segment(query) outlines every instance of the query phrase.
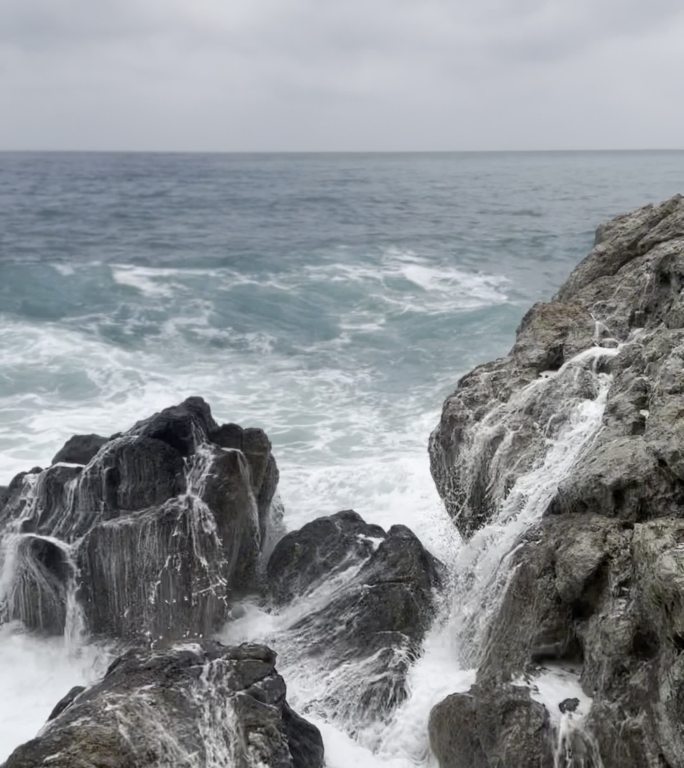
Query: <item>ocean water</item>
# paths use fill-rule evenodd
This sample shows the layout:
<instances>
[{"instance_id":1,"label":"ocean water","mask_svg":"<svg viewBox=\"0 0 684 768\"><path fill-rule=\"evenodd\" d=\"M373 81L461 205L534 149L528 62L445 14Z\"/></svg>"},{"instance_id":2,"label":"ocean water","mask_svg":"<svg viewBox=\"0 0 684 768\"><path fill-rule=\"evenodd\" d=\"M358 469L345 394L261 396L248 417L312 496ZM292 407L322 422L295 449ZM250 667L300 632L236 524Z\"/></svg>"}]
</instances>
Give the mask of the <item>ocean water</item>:
<instances>
[{"instance_id":1,"label":"ocean water","mask_svg":"<svg viewBox=\"0 0 684 768\"><path fill-rule=\"evenodd\" d=\"M443 400L463 372L508 350L518 321L530 303L549 298L591 246L596 225L612 215L684 190L684 152L546 153L295 155L0 154L0 485L22 469L46 464L68 436L78 431L113 433L154 411L197 393L207 398L218 420L264 427L271 438L280 467L286 526L292 529L320 515L351 507L378 524L406 523L440 557L451 562L462 544L442 509L429 475L426 446ZM23 636L17 626L0 628L0 690L13 692L0 703L0 759L35 732L65 690L93 673L94 657ZM371 761L370 751L323 721L331 766ZM427 759L414 742L382 765L420 764ZM425 708L437 701L435 687L413 680ZM442 646L413 676L440 674L433 662L450 651ZM466 670L454 670L453 686L468 679Z\"/></svg>"}]
</instances>

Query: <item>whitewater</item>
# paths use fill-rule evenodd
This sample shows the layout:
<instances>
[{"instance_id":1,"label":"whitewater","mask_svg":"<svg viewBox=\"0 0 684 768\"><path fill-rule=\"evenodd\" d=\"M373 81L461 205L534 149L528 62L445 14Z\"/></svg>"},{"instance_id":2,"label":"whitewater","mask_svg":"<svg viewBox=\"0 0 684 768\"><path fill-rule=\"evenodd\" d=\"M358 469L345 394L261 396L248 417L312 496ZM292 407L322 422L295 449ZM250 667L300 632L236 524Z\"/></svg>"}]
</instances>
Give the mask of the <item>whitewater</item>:
<instances>
[{"instance_id":1,"label":"whitewater","mask_svg":"<svg viewBox=\"0 0 684 768\"><path fill-rule=\"evenodd\" d=\"M664 198L684 172L682 156L610 155L391 156L230 158L166 156L0 156L0 320L0 485L33 465L45 466L71 433L112 433L193 393L205 397L219 420L263 427L269 433L281 471L280 491L288 530L347 507L374 524L407 524L429 550L450 568L451 587L409 678L410 697L389 721L353 729L306 708L325 680L308 680L285 658L280 666L292 701L324 734L328 768L348 766L404 768L430 764L425 723L430 708L448 693L469 688L474 676L473 638L481 637L487 613L506 576L505 558L520 533L540 515L545 499L534 496L538 476L522 478L516 510L502 506L496 520L464 544L442 507L429 473L426 446L444 397L467 369L506 352L524 308L550 296L590 244L593 223L644 200ZM57 701L74 685L98 678L106 666L108 651L77 637L41 640L14 624L0 626L0 759L37 732ZM599 426L603 395L579 405L563 440L551 445L538 469L551 491ZM275 647L294 616L270 614L251 602L222 635L222 639L270 639ZM577 689L571 670L551 670L534 690L541 699ZM479 586L464 603L462 581Z\"/></svg>"}]
</instances>

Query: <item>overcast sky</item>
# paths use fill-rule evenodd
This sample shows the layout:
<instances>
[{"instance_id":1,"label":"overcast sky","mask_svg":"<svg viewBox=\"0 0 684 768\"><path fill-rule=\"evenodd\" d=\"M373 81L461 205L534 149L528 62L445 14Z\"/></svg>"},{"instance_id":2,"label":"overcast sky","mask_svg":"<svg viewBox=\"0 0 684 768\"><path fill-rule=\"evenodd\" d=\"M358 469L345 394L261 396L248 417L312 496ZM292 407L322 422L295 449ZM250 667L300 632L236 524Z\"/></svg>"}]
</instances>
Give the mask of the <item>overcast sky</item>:
<instances>
[{"instance_id":1,"label":"overcast sky","mask_svg":"<svg viewBox=\"0 0 684 768\"><path fill-rule=\"evenodd\" d=\"M456 150L586 148L668 148L684 146L684 2L678 0L243 0L0 0L0 149L289 150Z\"/></svg>"}]
</instances>

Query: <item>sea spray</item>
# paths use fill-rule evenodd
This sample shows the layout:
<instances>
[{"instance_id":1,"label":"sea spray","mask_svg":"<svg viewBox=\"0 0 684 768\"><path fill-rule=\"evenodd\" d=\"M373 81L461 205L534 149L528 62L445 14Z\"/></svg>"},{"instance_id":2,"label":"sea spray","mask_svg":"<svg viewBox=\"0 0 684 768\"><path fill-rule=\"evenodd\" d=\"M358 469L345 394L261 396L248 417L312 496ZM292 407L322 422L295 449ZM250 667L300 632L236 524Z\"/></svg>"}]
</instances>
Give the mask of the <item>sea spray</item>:
<instances>
[{"instance_id":1,"label":"sea spray","mask_svg":"<svg viewBox=\"0 0 684 768\"><path fill-rule=\"evenodd\" d=\"M469 540L456 543L448 561L450 580L441 613L423 644L422 654L411 666L407 681L408 699L395 710L387 712L373 722L354 720L352 716L368 678L361 663L348 665L329 674L304 661L304 652L314 639L298 629L301 618L318 610L354 577L354 571L341 571L282 612L266 613L255 605L247 605L241 618L227 626L224 638L231 641L249 638L269 642L281 655L281 669L288 682L292 701L316 720L326 723L324 731L332 748L348 749L362 765L408 766L427 765L431 759L427 742L427 723L430 710L446 694L466 690L475 680L475 670L484 647L487 631L509 580L511 556L520 537L541 518L561 482L600 429L611 377L601 371L598 361L615 355L619 350L596 347L566 362L561 368L530 383L507 404L497 406L481 422L482 431L505 430L509 419L528 408L530 400L543 398L555 379L567 379L571 390L576 377L587 375L594 381L594 398L574 397L564 404L564 419L548 426L545 450L532 470L520 476L507 492L502 488L496 516ZM326 701L332 689L349 704L340 703L334 712L319 707L315 703ZM356 747L346 740L338 731L352 733ZM473 456L473 465L477 471L477 458Z\"/></svg>"}]
</instances>

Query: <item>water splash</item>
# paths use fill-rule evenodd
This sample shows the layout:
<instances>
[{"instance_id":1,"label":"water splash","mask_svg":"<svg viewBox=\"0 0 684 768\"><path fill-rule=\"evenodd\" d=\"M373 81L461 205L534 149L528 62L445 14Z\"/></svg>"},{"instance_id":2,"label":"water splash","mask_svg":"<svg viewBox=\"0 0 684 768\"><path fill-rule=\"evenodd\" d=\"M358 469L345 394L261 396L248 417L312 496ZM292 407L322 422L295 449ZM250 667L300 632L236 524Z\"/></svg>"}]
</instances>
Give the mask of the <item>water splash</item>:
<instances>
[{"instance_id":1,"label":"water splash","mask_svg":"<svg viewBox=\"0 0 684 768\"><path fill-rule=\"evenodd\" d=\"M482 433L474 438L469 459L475 473L492 431L504 433L504 442L517 419L534 404L543 401L560 388L571 394L558 407L564 411L560 420L557 412L551 413L547 424L539 425L543 438L539 460L508 489L502 483L492 490L498 504L494 517L467 542L456 536L450 540L450 551L440 551L450 569L450 586L444 599L441 613L424 642L422 654L411 667L408 677L408 699L395 710L371 723L354 721L353 715L366 682L362 665L347 664L343 669L327 670L302 662L303 653L313 638L297 633L297 622L327 603L354 577L354 567L340 571L281 612L268 612L254 603L245 605L242 616L227 626L224 640L259 639L269 642L280 654L279 666L288 683L291 701L322 727L331 766L352 762L366 768L409 768L432 765L432 758L427 741L427 724L431 708L449 693L467 690L474 681L487 630L502 598L511 575L511 560L521 536L542 517L560 484L599 431L612 377L601 371L600 361L617 354L619 349L593 348L583 352L565 363L558 371L547 373L517 392L508 403L496 405L478 426ZM315 702L325 701L332 691L341 700L334 711L320 709ZM500 468L495 462L489 467L496 484ZM573 727L579 727L580 719L574 718ZM586 387L586 377L591 379L592 387Z\"/></svg>"}]
</instances>

